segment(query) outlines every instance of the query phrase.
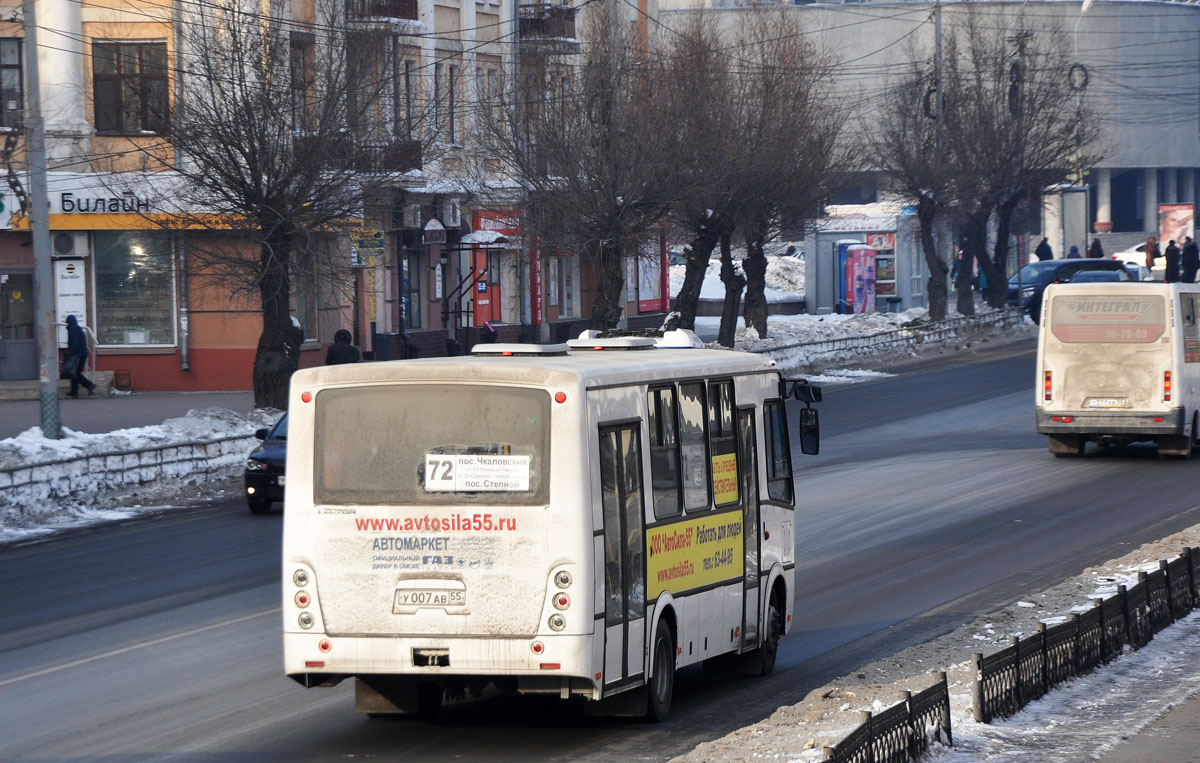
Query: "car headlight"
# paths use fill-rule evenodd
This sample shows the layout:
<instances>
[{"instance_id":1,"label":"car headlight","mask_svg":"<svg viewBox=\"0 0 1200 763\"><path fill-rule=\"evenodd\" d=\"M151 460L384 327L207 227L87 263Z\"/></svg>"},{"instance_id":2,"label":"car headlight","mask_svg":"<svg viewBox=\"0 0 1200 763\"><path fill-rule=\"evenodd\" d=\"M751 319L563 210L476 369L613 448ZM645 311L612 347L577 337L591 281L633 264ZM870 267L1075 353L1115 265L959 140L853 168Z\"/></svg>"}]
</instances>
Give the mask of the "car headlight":
<instances>
[{"instance_id":1,"label":"car headlight","mask_svg":"<svg viewBox=\"0 0 1200 763\"><path fill-rule=\"evenodd\" d=\"M253 459L247 459L245 467L247 471L262 471L267 469L268 465L264 462Z\"/></svg>"}]
</instances>

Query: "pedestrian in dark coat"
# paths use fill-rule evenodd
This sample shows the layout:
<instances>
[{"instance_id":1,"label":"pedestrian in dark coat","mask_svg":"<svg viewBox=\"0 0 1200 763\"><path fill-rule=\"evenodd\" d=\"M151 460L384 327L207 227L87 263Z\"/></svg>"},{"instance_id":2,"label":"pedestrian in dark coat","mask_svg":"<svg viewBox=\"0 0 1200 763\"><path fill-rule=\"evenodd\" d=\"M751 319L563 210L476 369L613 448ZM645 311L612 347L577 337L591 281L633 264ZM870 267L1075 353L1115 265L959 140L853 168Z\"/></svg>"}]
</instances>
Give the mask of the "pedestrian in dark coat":
<instances>
[{"instance_id":1,"label":"pedestrian in dark coat","mask_svg":"<svg viewBox=\"0 0 1200 763\"><path fill-rule=\"evenodd\" d=\"M61 376L70 380L70 386L69 397L78 398L79 386L87 388L89 397L94 394L96 385L83 375L83 371L86 366L89 352L87 338L85 332L74 315L68 315L66 321L68 344L66 356L64 360Z\"/></svg>"},{"instance_id":2,"label":"pedestrian in dark coat","mask_svg":"<svg viewBox=\"0 0 1200 763\"><path fill-rule=\"evenodd\" d=\"M1053 258L1053 252L1047 238L1043 238L1036 248L1034 253L1039 261L1045 261Z\"/></svg>"},{"instance_id":3,"label":"pedestrian in dark coat","mask_svg":"<svg viewBox=\"0 0 1200 763\"><path fill-rule=\"evenodd\" d=\"M1165 258L1165 281L1169 283L1180 281L1181 253L1174 240L1170 240L1163 254Z\"/></svg>"},{"instance_id":4,"label":"pedestrian in dark coat","mask_svg":"<svg viewBox=\"0 0 1200 763\"><path fill-rule=\"evenodd\" d=\"M1075 258L1080 258L1081 256L1077 246L1071 246L1067 256L1068 259Z\"/></svg>"},{"instance_id":5,"label":"pedestrian in dark coat","mask_svg":"<svg viewBox=\"0 0 1200 763\"><path fill-rule=\"evenodd\" d=\"M325 363L329 365L356 363L360 361L360 351L352 342L352 335L347 329L340 329L335 332L333 344L328 348Z\"/></svg>"},{"instance_id":6,"label":"pedestrian in dark coat","mask_svg":"<svg viewBox=\"0 0 1200 763\"><path fill-rule=\"evenodd\" d=\"M1087 256L1089 258L1103 258L1104 254L1101 243L1098 238L1094 238L1092 243L1088 251Z\"/></svg>"},{"instance_id":7,"label":"pedestrian in dark coat","mask_svg":"<svg viewBox=\"0 0 1200 763\"><path fill-rule=\"evenodd\" d=\"M1200 250L1190 236L1184 238L1184 243L1181 254L1182 282L1189 283L1195 283L1198 271L1200 271Z\"/></svg>"}]
</instances>

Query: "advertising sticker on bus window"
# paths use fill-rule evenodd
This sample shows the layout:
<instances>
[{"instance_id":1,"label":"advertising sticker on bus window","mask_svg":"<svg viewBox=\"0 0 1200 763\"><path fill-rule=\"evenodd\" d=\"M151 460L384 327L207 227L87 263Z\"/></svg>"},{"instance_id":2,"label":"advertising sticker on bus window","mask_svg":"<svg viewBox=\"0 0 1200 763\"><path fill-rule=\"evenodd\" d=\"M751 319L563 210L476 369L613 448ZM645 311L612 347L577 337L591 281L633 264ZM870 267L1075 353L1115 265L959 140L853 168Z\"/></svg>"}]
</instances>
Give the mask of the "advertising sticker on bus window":
<instances>
[{"instance_id":1,"label":"advertising sticker on bus window","mask_svg":"<svg viewBox=\"0 0 1200 763\"><path fill-rule=\"evenodd\" d=\"M1060 341L1068 343L1150 343L1158 340L1165 332L1166 324L1165 300L1160 296L1064 296L1055 296L1051 310L1052 334Z\"/></svg>"},{"instance_id":2,"label":"advertising sticker on bus window","mask_svg":"<svg viewBox=\"0 0 1200 763\"><path fill-rule=\"evenodd\" d=\"M454 454L428 454L425 458L425 491L431 492L529 492L531 455L476 455Z\"/></svg>"}]
</instances>

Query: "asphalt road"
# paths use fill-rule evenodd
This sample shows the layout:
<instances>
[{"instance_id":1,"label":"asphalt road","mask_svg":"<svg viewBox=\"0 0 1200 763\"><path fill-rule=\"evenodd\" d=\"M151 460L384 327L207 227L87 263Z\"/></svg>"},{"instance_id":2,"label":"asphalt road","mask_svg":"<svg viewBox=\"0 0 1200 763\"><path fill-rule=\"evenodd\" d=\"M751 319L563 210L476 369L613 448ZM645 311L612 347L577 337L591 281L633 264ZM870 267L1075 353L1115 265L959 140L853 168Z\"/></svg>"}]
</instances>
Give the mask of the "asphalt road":
<instances>
[{"instance_id":1,"label":"asphalt road","mask_svg":"<svg viewBox=\"0 0 1200 763\"><path fill-rule=\"evenodd\" d=\"M868 661L943 633L982 612L1200 520L1194 492L1200 461L1159 461L1150 447L1115 448L1083 459L1054 459L1033 429L1033 350L1031 342L966 358L949 358L905 368L894 378L828 390L822 410L822 454L798 458L797 627L782 643L776 674L766 679L706 675L691 669L680 676L672 720L663 726L582 717L568 704L527 698L495 699L447 707L437 721L368 719L353 712L352 685L306 691L282 676L278 606L280 515L252 517L239 502L180 508L47 541L0 548L0 753L5 760L51 759L310 760L375 757L414 760L665 760L798 699L811 689Z\"/></svg>"}]
</instances>

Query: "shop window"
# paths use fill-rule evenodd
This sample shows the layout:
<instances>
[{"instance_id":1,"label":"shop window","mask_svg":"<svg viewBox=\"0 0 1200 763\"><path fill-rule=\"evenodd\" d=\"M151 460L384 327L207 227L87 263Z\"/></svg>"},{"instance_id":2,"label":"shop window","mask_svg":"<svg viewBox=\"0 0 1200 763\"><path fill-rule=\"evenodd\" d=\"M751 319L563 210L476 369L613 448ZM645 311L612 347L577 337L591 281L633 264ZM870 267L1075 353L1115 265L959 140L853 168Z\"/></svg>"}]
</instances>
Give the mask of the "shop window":
<instances>
[{"instance_id":1,"label":"shop window","mask_svg":"<svg viewBox=\"0 0 1200 763\"><path fill-rule=\"evenodd\" d=\"M21 48L20 39L0 39L0 99L0 127L12 128L20 126L23 101L22 81Z\"/></svg>"},{"instance_id":2,"label":"shop window","mask_svg":"<svg viewBox=\"0 0 1200 763\"><path fill-rule=\"evenodd\" d=\"M154 231L96 231L95 235L95 264L96 332L98 345L166 346L175 344L173 260L171 242L168 234Z\"/></svg>"},{"instance_id":3,"label":"shop window","mask_svg":"<svg viewBox=\"0 0 1200 763\"><path fill-rule=\"evenodd\" d=\"M317 341L316 300L315 296L314 279L306 272L298 268L293 271L291 308L293 318L299 322L304 334L304 341Z\"/></svg>"},{"instance_id":4,"label":"shop window","mask_svg":"<svg viewBox=\"0 0 1200 763\"><path fill-rule=\"evenodd\" d=\"M786 414L783 403L779 401L765 403L764 408L768 489L769 497L773 500L791 504L793 500L793 480L789 439Z\"/></svg>"},{"instance_id":5,"label":"shop window","mask_svg":"<svg viewBox=\"0 0 1200 763\"><path fill-rule=\"evenodd\" d=\"M135 134L145 132L163 133L167 130L169 110L166 43L137 43L98 42L93 44L93 85L96 131Z\"/></svg>"},{"instance_id":6,"label":"shop window","mask_svg":"<svg viewBox=\"0 0 1200 763\"><path fill-rule=\"evenodd\" d=\"M658 520L680 514L680 481L678 424L676 413L676 395L673 387L650 390L648 394L648 420L654 515Z\"/></svg>"},{"instance_id":7,"label":"shop window","mask_svg":"<svg viewBox=\"0 0 1200 763\"><path fill-rule=\"evenodd\" d=\"M410 252L400 255L401 300L402 299L401 313L403 329L414 329L422 327L421 286L423 275L419 265L421 255Z\"/></svg>"}]
</instances>

